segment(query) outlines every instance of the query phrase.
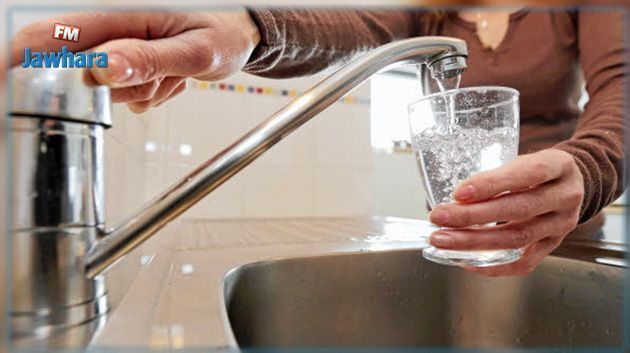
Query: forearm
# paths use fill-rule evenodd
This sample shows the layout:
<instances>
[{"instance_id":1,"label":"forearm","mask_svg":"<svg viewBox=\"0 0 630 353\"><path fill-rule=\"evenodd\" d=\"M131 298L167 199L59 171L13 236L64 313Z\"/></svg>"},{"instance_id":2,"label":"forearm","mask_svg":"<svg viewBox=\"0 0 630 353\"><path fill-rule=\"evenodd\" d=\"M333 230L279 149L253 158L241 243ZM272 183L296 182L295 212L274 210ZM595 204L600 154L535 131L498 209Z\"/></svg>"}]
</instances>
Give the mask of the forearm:
<instances>
[{"instance_id":1,"label":"forearm","mask_svg":"<svg viewBox=\"0 0 630 353\"><path fill-rule=\"evenodd\" d=\"M598 11L584 10L579 13L579 45L580 63L586 79L586 86L589 96L589 101L572 138L556 147L573 155L584 178L585 193L580 218L581 223L586 222L619 197L624 190L624 165L623 132L625 127L624 116L624 90L628 73L625 58L627 51L623 37L623 14L617 11L604 12Z\"/></svg>"},{"instance_id":2,"label":"forearm","mask_svg":"<svg viewBox=\"0 0 630 353\"><path fill-rule=\"evenodd\" d=\"M339 65L368 50L395 40L411 37L415 35L414 13L400 10L395 11L327 10L285 9L266 9L262 8L249 11L260 32L260 43L243 71L260 76L278 78L283 78L309 75Z\"/></svg>"},{"instance_id":3,"label":"forearm","mask_svg":"<svg viewBox=\"0 0 630 353\"><path fill-rule=\"evenodd\" d=\"M555 147L573 155L584 179L585 196L580 216L580 223L584 223L596 215L604 208L620 197L624 189L624 165L623 134L624 128L622 100L624 96L620 87L617 92L611 92L607 98L608 102L603 102L595 106L589 107L582 118L584 121L578 128L572 139L560 144Z\"/></svg>"}]
</instances>

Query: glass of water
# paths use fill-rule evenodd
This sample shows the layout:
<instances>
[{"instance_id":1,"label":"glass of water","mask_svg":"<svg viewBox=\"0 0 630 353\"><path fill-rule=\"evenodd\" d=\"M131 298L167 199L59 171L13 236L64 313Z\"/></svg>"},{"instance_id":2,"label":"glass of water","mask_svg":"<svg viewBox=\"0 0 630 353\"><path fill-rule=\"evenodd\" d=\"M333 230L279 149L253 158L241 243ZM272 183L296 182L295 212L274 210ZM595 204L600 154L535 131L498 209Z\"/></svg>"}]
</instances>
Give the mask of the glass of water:
<instances>
[{"instance_id":1,"label":"glass of water","mask_svg":"<svg viewBox=\"0 0 630 353\"><path fill-rule=\"evenodd\" d=\"M413 150L419 167L430 207L435 208L438 204L454 202L451 195L461 182L479 172L498 168L516 158L518 153L519 135L519 92L513 89L501 87L474 87L441 92L427 96L410 105L410 124ZM522 256L522 250L474 251L454 251L429 247L423 250L423 254L426 259L443 264L450 265L485 267L514 262ZM475 227L492 227L496 224L486 224Z\"/></svg>"}]
</instances>

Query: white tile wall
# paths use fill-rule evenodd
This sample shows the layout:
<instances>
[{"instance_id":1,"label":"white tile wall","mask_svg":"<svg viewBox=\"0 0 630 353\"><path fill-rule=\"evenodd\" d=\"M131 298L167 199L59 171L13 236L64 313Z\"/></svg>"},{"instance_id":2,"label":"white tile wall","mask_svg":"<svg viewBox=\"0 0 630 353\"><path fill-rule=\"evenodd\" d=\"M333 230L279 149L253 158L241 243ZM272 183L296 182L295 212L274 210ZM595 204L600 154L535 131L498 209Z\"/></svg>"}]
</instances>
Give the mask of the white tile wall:
<instances>
[{"instance_id":1,"label":"white tile wall","mask_svg":"<svg viewBox=\"0 0 630 353\"><path fill-rule=\"evenodd\" d=\"M364 214L373 214L373 199L372 188L373 178L371 169L354 169L318 167L315 171L315 213L320 216L333 217L341 215Z\"/></svg>"},{"instance_id":2,"label":"white tile wall","mask_svg":"<svg viewBox=\"0 0 630 353\"><path fill-rule=\"evenodd\" d=\"M227 183L184 216L195 218L343 215L352 215L372 212L372 154L369 144L369 107L337 105L286 139L245 171ZM106 164L107 210L109 221L115 223L153 198L158 193L184 175L202 161L213 155L288 101L287 99L217 92L189 90L174 101L140 116L135 116L119 104L115 109L115 127L106 133ZM8 36L32 21L44 19L68 9L60 7L25 11L13 11L12 16L13 27L7 32L1 27L2 41L6 43ZM280 87L294 87L304 90L319 81L322 77L283 81L271 81L240 74L236 80ZM253 0L244 2L248 4L318 6L327 4L342 5L344 1L285 1L281 0L261 1ZM119 1L87 0L87 4L106 5L156 6L157 2L145 0ZM397 5L413 3L413 0L371 0L362 5ZM0 9L4 15L9 5L21 3L17 0L9 0L0 3ZM86 5L86 1L64 0L55 5ZM157 3L180 6L187 2L164 0ZM369 97L369 89L366 85L357 92L364 97ZM231 3L231 1L212 1L205 4L209 6ZM46 2L33 0L33 4ZM344 4L354 4L351 0Z\"/></svg>"},{"instance_id":3,"label":"white tile wall","mask_svg":"<svg viewBox=\"0 0 630 353\"><path fill-rule=\"evenodd\" d=\"M338 216L372 214L372 152L370 146L369 106L361 105L336 104L288 137L185 214L187 218L244 218ZM289 98L195 89L191 87L182 95L163 106L138 116L131 113L122 104L115 107L114 127L107 132L106 144L107 164L107 209L110 219L116 221L135 210L209 158L220 151L271 114L289 102ZM323 77L316 77L288 80L267 80L240 73L228 81L280 88L307 89ZM369 86L365 85L352 94L369 98Z\"/></svg>"},{"instance_id":4,"label":"white tile wall","mask_svg":"<svg viewBox=\"0 0 630 353\"><path fill-rule=\"evenodd\" d=\"M115 222L120 220L139 207L145 196L144 187L146 179L144 143L145 135L145 121L138 118L125 119L126 109L121 106L116 106L113 118L114 127L105 132L105 167L106 189L106 211L110 221Z\"/></svg>"},{"instance_id":5,"label":"white tile wall","mask_svg":"<svg viewBox=\"0 0 630 353\"><path fill-rule=\"evenodd\" d=\"M426 195L422 185L421 177L413 154L409 153L391 153L381 150L375 150L374 155L374 195L375 213L384 216L392 216L419 219L428 219L428 212L426 204Z\"/></svg>"}]
</instances>

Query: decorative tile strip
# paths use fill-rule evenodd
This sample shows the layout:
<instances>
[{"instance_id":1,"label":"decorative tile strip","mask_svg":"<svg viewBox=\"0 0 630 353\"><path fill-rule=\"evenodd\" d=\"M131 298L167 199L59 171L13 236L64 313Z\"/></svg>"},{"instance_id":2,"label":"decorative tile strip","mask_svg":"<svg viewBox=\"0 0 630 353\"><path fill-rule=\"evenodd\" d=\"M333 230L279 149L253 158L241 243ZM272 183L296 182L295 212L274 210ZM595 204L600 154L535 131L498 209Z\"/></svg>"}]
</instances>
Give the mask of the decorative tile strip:
<instances>
[{"instance_id":1,"label":"decorative tile strip","mask_svg":"<svg viewBox=\"0 0 630 353\"><path fill-rule=\"evenodd\" d=\"M238 94L246 94L282 97L295 98L303 94L303 92L293 89L274 88L270 87L255 86L243 84L237 84L226 82L211 82L191 80L190 86L195 89L202 90L223 91ZM370 99L362 97L348 95L338 100L338 103L356 105L361 105L370 106Z\"/></svg>"}]
</instances>

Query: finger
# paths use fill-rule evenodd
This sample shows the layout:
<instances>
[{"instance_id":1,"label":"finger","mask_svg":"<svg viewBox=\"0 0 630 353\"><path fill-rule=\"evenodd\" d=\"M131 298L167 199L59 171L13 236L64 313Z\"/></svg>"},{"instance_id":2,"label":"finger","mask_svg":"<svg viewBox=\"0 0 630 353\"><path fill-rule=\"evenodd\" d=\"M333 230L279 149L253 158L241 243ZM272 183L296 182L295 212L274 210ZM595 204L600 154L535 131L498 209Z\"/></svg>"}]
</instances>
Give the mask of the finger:
<instances>
[{"instance_id":1,"label":"finger","mask_svg":"<svg viewBox=\"0 0 630 353\"><path fill-rule=\"evenodd\" d=\"M176 88L171 94L161 101L157 102L154 106L160 106L165 102L180 94L186 90L187 86L187 81L184 81L178 86Z\"/></svg>"},{"instance_id":2,"label":"finger","mask_svg":"<svg viewBox=\"0 0 630 353\"><path fill-rule=\"evenodd\" d=\"M509 264L490 267L464 267L466 270L490 277L513 276L525 276L531 274L542 261L561 244L563 238L547 238L533 244L526 249L521 259Z\"/></svg>"},{"instance_id":3,"label":"finger","mask_svg":"<svg viewBox=\"0 0 630 353\"><path fill-rule=\"evenodd\" d=\"M154 94L147 98L142 100L134 101L128 101L128 105L130 109L135 113L141 113L147 110L151 107L157 105L157 101L158 102L164 99L168 96L181 84L184 79L179 77L167 77L162 81L157 89Z\"/></svg>"},{"instance_id":4,"label":"finger","mask_svg":"<svg viewBox=\"0 0 630 353\"><path fill-rule=\"evenodd\" d=\"M0 87L3 87L7 79L7 74L10 67L10 59L6 54L4 55L0 55Z\"/></svg>"},{"instance_id":5,"label":"finger","mask_svg":"<svg viewBox=\"0 0 630 353\"><path fill-rule=\"evenodd\" d=\"M204 20L203 16L188 13L166 12L123 12L111 11L107 12L76 13L60 15L53 18L34 23L24 28L14 36L11 45L11 60L13 65L17 65L23 59L24 49L27 47L34 51L58 51L65 45L69 51L74 52L88 49L110 40L122 38L132 38L147 39L175 35L184 31L188 28L197 28L202 26ZM52 38L51 30L54 23L61 23L81 27L80 43L60 41Z\"/></svg>"},{"instance_id":6,"label":"finger","mask_svg":"<svg viewBox=\"0 0 630 353\"><path fill-rule=\"evenodd\" d=\"M148 110L148 106L143 105L136 102L128 102L127 105L130 111L134 113L135 114L141 114L147 111Z\"/></svg>"},{"instance_id":7,"label":"finger","mask_svg":"<svg viewBox=\"0 0 630 353\"><path fill-rule=\"evenodd\" d=\"M207 29L196 29L172 37L153 40L131 39L121 39L110 41L94 49L108 53L109 59L107 68L94 67L90 71L97 82L114 87L127 87L142 84L163 76L193 76L210 73L219 70L222 57L214 54L211 32Z\"/></svg>"},{"instance_id":8,"label":"finger","mask_svg":"<svg viewBox=\"0 0 630 353\"><path fill-rule=\"evenodd\" d=\"M525 191L505 194L486 201L469 204L452 203L438 205L430 214L430 220L437 226L458 228L491 223L523 220L573 206L579 193L569 190L563 183L553 182Z\"/></svg>"},{"instance_id":9,"label":"finger","mask_svg":"<svg viewBox=\"0 0 630 353\"><path fill-rule=\"evenodd\" d=\"M156 94L160 87L160 80L154 80L141 85L129 87L112 89L111 92L112 101L115 103L128 102L137 102L149 100Z\"/></svg>"},{"instance_id":10,"label":"finger","mask_svg":"<svg viewBox=\"0 0 630 353\"><path fill-rule=\"evenodd\" d=\"M551 213L523 222L514 222L499 226L478 228L474 229L446 229L437 231L432 234L430 238L430 244L441 249L456 250L467 250L471 251L488 250L517 249L523 248L542 239L550 237L559 237L564 235L570 231L564 224L569 223L564 215L556 213Z\"/></svg>"},{"instance_id":11,"label":"finger","mask_svg":"<svg viewBox=\"0 0 630 353\"><path fill-rule=\"evenodd\" d=\"M535 154L525 155L520 157L503 167L493 170L479 173L464 181L455 191L453 196L456 201L464 203L471 203L486 200L506 192L523 189L532 186L540 185L559 178L563 173L567 166L562 163L558 163L555 155L556 151L551 150L547 150Z\"/></svg>"},{"instance_id":12,"label":"finger","mask_svg":"<svg viewBox=\"0 0 630 353\"><path fill-rule=\"evenodd\" d=\"M163 101L167 99L171 96L173 92L186 82L184 77L166 77L160 87L150 102L151 106L156 106Z\"/></svg>"}]
</instances>

